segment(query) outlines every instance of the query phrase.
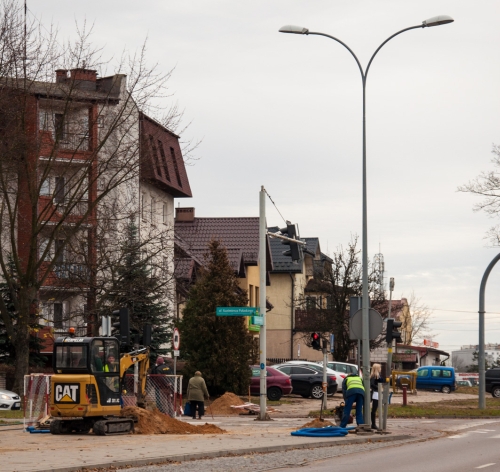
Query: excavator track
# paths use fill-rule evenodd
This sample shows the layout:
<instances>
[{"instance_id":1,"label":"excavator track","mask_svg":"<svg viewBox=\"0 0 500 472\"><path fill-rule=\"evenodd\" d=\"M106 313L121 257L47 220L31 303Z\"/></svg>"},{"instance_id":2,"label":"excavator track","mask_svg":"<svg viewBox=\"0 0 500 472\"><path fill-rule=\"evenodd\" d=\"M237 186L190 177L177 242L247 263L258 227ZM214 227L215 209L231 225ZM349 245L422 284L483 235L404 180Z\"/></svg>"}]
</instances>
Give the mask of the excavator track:
<instances>
[{"instance_id":1,"label":"excavator track","mask_svg":"<svg viewBox=\"0 0 500 472\"><path fill-rule=\"evenodd\" d=\"M128 434L134 431L134 419L129 417L125 417L121 418L108 418L96 421L93 426L93 430L94 434L99 435L111 435Z\"/></svg>"}]
</instances>

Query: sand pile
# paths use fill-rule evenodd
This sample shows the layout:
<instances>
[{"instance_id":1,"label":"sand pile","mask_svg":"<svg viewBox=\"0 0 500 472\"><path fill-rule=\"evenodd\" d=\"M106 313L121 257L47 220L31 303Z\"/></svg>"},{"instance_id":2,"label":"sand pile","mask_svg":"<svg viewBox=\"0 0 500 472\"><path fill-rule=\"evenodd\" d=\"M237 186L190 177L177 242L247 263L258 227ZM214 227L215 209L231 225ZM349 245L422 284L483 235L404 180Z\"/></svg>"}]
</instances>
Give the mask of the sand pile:
<instances>
[{"instance_id":1,"label":"sand pile","mask_svg":"<svg viewBox=\"0 0 500 472\"><path fill-rule=\"evenodd\" d=\"M151 411L132 406L129 406L122 409L122 416L131 416L137 419L135 426L135 434L220 434L226 431L214 425L208 424L202 424L199 426L189 424L170 417L162 413L158 410Z\"/></svg>"},{"instance_id":2,"label":"sand pile","mask_svg":"<svg viewBox=\"0 0 500 472\"><path fill-rule=\"evenodd\" d=\"M302 428L320 428L328 426L335 426L333 423L327 420L320 420L319 418L315 418L315 419L303 425Z\"/></svg>"},{"instance_id":3,"label":"sand pile","mask_svg":"<svg viewBox=\"0 0 500 472\"><path fill-rule=\"evenodd\" d=\"M215 400L210 406L206 406L205 410L205 414L224 415L238 415L243 411L240 409L235 409L231 408L231 404L236 406L245 404L245 402L239 397L233 393L227 391L225 394Z\"/></svg>"}]
</instances>

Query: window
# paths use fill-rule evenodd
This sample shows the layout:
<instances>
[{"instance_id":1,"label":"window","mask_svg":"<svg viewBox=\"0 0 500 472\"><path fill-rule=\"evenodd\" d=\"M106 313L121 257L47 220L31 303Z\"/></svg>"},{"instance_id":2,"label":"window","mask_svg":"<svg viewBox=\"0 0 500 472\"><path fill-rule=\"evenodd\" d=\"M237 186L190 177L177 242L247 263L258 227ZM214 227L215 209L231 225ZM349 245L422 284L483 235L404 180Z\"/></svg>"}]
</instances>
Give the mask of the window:
<instances>
[{"instance_id":1,"label":"window","mask_svg":"<svg viewBox=\"0 0 500 472\"><path fill-rule=\"evenodd\" d=\"M316 297L306 297L306 309L315 309L317 308L316 301Z\"/></svg>"},{"instance_id":2,"label":"window","mask_svg":"<svg viewBox=\"0 0 500 472\"><path fill-rule=\"evenodd\" d=\"M442 373L442 377L450 378L452 375L451 371L447 370L443 370Z\"/></svg>"},{"instance_id":3,"label":"window","mask_svg":"<svg viewBox=\"0 0 500 472\"><path fill-rule=\"evenodd\" d=\"M429 371L428 369L424 369L417 371L417 376L420 377L426 377L428 375Z\"/></svg>"},{"instance_id":4,"label":"window","mask_svg":"<svg viewBox=\"0 0 500 472\"><path fill-rule=\"evenodd\" d=\"M162 220L164 224L167 224L168 220L168 205L164 203L163 205Z\"/></svg>"},{"instance_id":5,"label":"window","mask_svg":"<svg viewBox=\"0 0 500 472\"><path fill-rule=\"evenodd\" d=\"M42 257L43 254L46 250L49 243L49 239L45 238L41 238L39 244L39 257ZM51 245L44 258L45 261L51 261L54 255L53 246Z\"/></svg>"},{"instance_id":6,"label":"window","mask_svg":"<svg viewBox=\"0 0 500 472\"><path fill-rule=\"evenodd\" d=\"M171 146L170 149L170 150L176 176L179 187L182 187L182 184L179 171L176 155L174 150Z\"/></svg>"},{"instance_id":7,"label":"window","mask_svg":"<svg viewBox=\"0 0 500 472\"><path fill-rule=\"evenodd\" d=\"M53 306L53 325L55 329L63 329L63 304L61 303L54 303Z\"/></svg>"},{"instance_id":8,"label":"window","mask_svg":"<svg viewBox=\"0 0 500 472\"><path fill-rule=\"evenodd\" d=\"M332 297L331 295L326 297L326 309L331 310L333 309L333 302Z\"/></svg>"},{"instance_id":9,"label":"window","mask_svg":"<svg viewBox=\"0 0 500 472\"><path fill-rule=\"evenodd\" d=\"M51 114L45 110L40 110L39 113L39 129L45 131L50 130Z\"/></svg>"},{"instance_id":10,"label":"window","mask_svg":"<svg viewBox=\"0 0 500 472\"><path fill-rule=\"evenodd\" d=\"M66 136L65 124L64 115L62 114L55 114L54 117L55 137L57 141L63 140Z\"/></svg>"},{"instance_id":11,"label":"window","mask_svg":"<svg viewBox=\"0 0 500 472\"><path fill-rule=\"evenodd\" d=\"M50 189L50 178L47 178L41 182L40 191L40 195L43 196L48 196L51 194Z\"/></svg>"},{"instance_id":12,"label":"window","mask_svg":"<svg viewBox=\"0 0 500 472\"><path fill-rule=\"evenodd\" d=\"M260 377L260 369L256 368L253 368L252 371L252 377ZM269 373L266 369L266 376L269 376Z\"/></svg>"},{"instance_id":13,"label":"window","mask_svg":"<svg viewBox=\"0 0 500 472\"><path fill-rule=\"evenodd\" d=\"M249 285L249 292L248 290L249 296L249 306L254 306L254 289L253 285Z\"/></svg>"},{"instance_id":14,"label":"window","mask_svg":"<svg viewBox=\"0 0 500 472\"><path fill-rule=\"evenodd\" d=\"M278 370L288 375L290 375L292 367L290 366L282 366L278 368Z\"/></svg>"},{"instance_id":15,"label":"window","mask_svg":"<svg viewBox=\"0 0 500 472\"><path fill-rule=\"evenodd\" d=\"M67 345L61 346L56 346L56 369L75 368L86 369L87 363L87 353L88 349L87 346Z\"/></svg>"},{"instance_id":16,"label":"window","mask_svg":"<svg viewBox=\"0 0 500 472\"><path fill-rule=\"evenodd\" d=\"M159 161L157 149L155 142L155 141L152 135L149 135L149 139L151 147L157 175L161 177L161 167Z\"/></svg>"},{"instance_id":17,"label":"window","mask_svg":"<svg viewBox=\"0 0 500 472\"><path fill-rule=\"evenodd\" d=\"M151 224L155 225L155 202L154 198L151 198L150 203L150 220Z\"/></svg>"},{"instance_id":18,"label":"window","mask_svg":"<svg viewBox=\"0 0 500 472\"><path fill-rule=\"evenodd\" d=\"M170 176L167 163L166 156L164 151L163 144L159 139L158 142L158 146L159 148L162 161L164 173L167 180L170 181Z\"/></svg>"},{"instance_id":19,"label":"window","mask_svg":"<svg viewBox=\"0 0 500 472\"><path fill-rule=\"evenodd\" d=\"M145 212L145 206L146 198L145 194L142 194L141 199L141 217L144 222L146 217Z\"/></svg>"},{"instance_id":20,"label":"window","mask_svg":"<svg viewBox=\"0 0 500 472\"><path fill-rule=\"evenodd\" d=\"M63 177L55 177L55 186L54 199L55 203L63 203L65 200L65 178Z\"/></svg>"},{"instance_id":21,"label":"window","mask_svg":"<svg viewBox=\"0 0 500 472\"><path fill-rule=\"evenodd\" d=\"M437 370L433 369L431 371L431 377L436 378L436 377L440 377L441 375L441 370Z\"/></svg>"},{"instance_id":22,"label":"window","mask_svg":"<svg viewBox=\"0 0 500 472\"><path fill-rule=\"evenodd\" d=\"M55 252L56 258L55 262L58 263L64 263L65 259L65 242L67 241L60 239L56 240L55 241Z\"/></svg>"},{"instance_id":23,"label":"window","mask_svg":"<svg viewBox=\"0 0 500 472\"><path fill-rule=\"evenodd\" d=\"M260 291L259 287L255 287L255 306L259 306L260 302Z\"/></svg>"},{"instance_id":24,"label":"window","mask_svg":"<svg viewBox=\"0 0 500 472\"><path fill-rule=\"evenodd\" d=\"M318 373L313 370L305 367L292 367L292 372L293 374L310 375L315 375Z\"/></svg>"}]
</instances>

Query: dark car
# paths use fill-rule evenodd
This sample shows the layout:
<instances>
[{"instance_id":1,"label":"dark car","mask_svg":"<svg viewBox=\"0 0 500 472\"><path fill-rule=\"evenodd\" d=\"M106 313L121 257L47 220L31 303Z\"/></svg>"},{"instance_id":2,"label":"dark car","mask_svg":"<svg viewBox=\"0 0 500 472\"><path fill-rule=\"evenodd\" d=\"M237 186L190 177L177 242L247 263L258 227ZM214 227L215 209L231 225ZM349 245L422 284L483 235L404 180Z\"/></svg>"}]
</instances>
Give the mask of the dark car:
<instances>
[{"instance_id":1,"label":"dark car","mask_svg":"<svg viewBox=\"0 0 500 472\"><path fill-rule=\"evenodd\" d=\"M274 368L286 374L290 375L294 394L298 394L305 398L314 397L312 398L318 399L322 398L323 394L322 388L323 374L307 365L291 365L283 364ZM331 374L327 374L327 394L336 394L338 387L336 376Z\"/></svg>"},{"instance_id":2,"label":"dark car","mask_svg":"<svg viewBox=\"0 0 500 472\"><path fill-rule=\"evenodd\" d=\"M497 368L488 369L485 373L485 388L486 392L491 393L494 398L500 398L500 368L496 367Z\"/></svg>"},{"instance_id":3,"label":"dark car","mask_svg":"<svg viewBox=\"0 0 500 472\"><path fill-rule=\"evenodd\" d=\"M290 376L271 367L266 367L266 376L267 396L269 400L276 401L280 399L282 395L289 395L292 391L292 385ZM256 395L260 394L260 366L251 366L252 374L250 388L251 394Z\"/></svg>"}]
</instances>

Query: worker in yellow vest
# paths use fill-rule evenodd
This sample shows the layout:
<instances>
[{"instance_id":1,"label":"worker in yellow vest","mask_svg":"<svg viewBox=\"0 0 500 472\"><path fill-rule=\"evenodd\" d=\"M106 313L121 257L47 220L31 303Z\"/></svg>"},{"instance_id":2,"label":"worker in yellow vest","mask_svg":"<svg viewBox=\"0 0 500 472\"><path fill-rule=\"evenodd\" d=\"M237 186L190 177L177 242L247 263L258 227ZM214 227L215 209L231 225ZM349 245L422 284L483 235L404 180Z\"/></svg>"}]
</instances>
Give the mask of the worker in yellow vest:
<instances>
[{"instance_id":1,"label":"worker in yellow vest","mask_svg":"<svg viewBox=\"0 0 500 472\"><path fill-rule=\"evenodd\" d=\"M364 392L365 392L362 378L357 374L349 374L344 380L342 386L342 391L345 403L343 415L340 426L345 428L349 419L353 404L356 403L356 421L358 425L364 424L363 417Z\"/></svg>"}]
</instances>

